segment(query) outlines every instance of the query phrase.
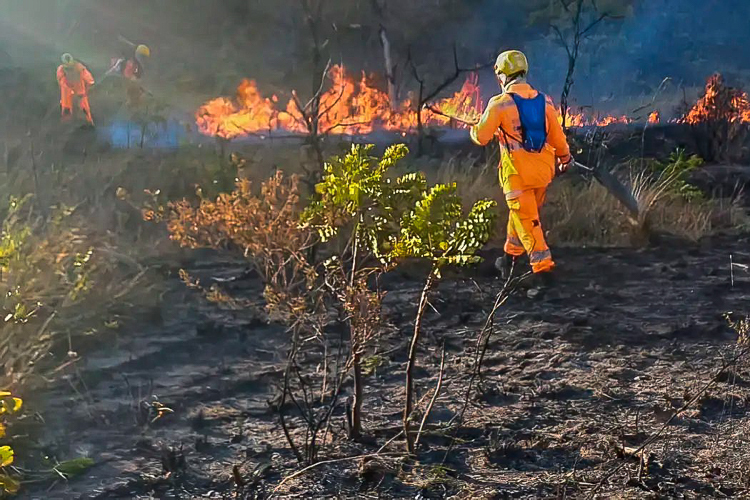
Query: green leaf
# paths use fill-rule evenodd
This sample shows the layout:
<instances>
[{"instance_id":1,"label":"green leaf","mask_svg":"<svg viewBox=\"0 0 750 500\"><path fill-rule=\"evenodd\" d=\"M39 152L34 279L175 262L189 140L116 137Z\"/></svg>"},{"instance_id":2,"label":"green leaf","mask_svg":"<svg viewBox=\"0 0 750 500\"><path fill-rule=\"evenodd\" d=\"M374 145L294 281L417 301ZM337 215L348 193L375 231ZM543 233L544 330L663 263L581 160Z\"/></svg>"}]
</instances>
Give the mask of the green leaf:
<instances>
[{"instance_id":1,"label":"green leaf","mask_svg":"<svg viewBox=\"0 0 750 500\"><path fill-rule=\"evenodd\" d=\"M62 462L56 465L54 468L57 472L64 475L65 477L70 478L82 475L84 473L90 468L96 464L93 459L86 457L82 457Z\"/></svg>"},{"instance_id":2,"label":"green leaf","mask_svg":"<svg viewBox=\"0 0 750 500\"><path fill-rule=\"evenodd\" d=\"M14 478L6 474L0 474L0 488L5 492L12 495L17 493L20 488L20 482Z\"/></svg>"},{"instance_id":3,"label":"green leaf","mask_svg":"<svg viewBox=\"0 0 750 500\"><path fill-rule=\"evenodd\" d=\"M14 460L14 452L11 447L6 445L7 446L0 446L0 467L6 467L12 464Z\"/></svg>"}]
</instances>

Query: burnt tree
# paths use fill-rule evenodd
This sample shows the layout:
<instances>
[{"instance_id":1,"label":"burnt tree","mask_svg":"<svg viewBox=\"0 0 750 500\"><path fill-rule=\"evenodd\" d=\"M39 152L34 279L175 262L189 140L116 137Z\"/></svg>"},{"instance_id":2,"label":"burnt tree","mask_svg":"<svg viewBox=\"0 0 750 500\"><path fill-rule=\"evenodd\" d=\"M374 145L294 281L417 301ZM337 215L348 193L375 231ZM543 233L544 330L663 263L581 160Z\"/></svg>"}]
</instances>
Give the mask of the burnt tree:
<instances>
[{"instance_id":1,"label":"burnt tree","mask_svg":"<svg viewBox=\"0 0 750 500\"><path fill-rule=\"evenodd\" d=\"M396 66L394 62L391 49L392 45L388 33L386 26L386 18L387 0L371 0L372 9L378 21L378 38L383 51L384 67L388 93L391 109L396 109L398 101L398 95L396 85Z\"/></svg>"},{"instance_id":2,"label":"burnt tree","mask_svg":"<svg viewBox=\"0 0 750 500\"><path fill-rule=\"evenodd\" d=\"M551 28L556 35L559 43L566 52L567 60L567 69L560 100L560 104L563 128L567 129L567 120L569 108L569 99L572 88L575 82L574 78L577 65L583 44L589 39L599 25L607 19L616 19L624 17L611 10L601 10L595 0L559 0L558 11L552 13Z\"/></svg>"},{"instance_id":3,"label":"burnt tree","mask_svg":"<svg viewBox=\"0 0 750 500\"><path fill-rule=\"evenodd\" d=\"M420 71L413 57L411 48L409 49L407 62L412 70L412 75L414 79L418 84L417 97L415 101L415 109L417 121L417 156L422 156L424 153L424 139L425 137L423 115L424 110L430 106L428 105L457 80L463 74L478 71L490 67L493 63L478 64L470 68L464 68L459 65L458 55L455 43L452 50L453 58L453 71L445 77L430 90L428 90L426 78Z\"/></svg>"}]
</instances>

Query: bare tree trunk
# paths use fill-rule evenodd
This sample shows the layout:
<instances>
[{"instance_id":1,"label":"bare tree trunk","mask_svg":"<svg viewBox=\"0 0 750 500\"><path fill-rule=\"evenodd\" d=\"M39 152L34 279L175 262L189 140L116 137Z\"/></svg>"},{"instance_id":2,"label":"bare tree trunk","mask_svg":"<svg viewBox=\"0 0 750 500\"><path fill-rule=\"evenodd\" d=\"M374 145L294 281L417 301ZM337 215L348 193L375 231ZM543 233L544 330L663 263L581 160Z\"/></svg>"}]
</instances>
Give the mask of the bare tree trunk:
<instances>
[{"instance_id":1,"label":"bare tree trunk","mask_svg":"<svg viewBox=\"0 0 750 500\"><path fill-rule=\"evenodd\" d=\"M362 423L361 422L361 415L363 399L363 377L361 365L361 353L355 352L353 356L353 383L354 387L353 402L351 412L351 425L349 438L355 440L359 439L361 436Z\"/></svg>"},{"instance_id":2,"label":"bare tree trunk","mask_svg":"<svg viewBox=\"0 0 750 500\"><path fill-rule=\"evenodd\" d=\"M436 98L443 91L457 80L461 74L470 71L477 71L491 65L491 63L487 63L482 65L478 65L473 68L462 68L459 66L457 49L455 43L453 46L453 54L454 72L446 78L429 93L426 94L425 87L425 79L420 74L415 61L412 57L410 48L408 52L408 63L411 67L414 78L419 83L419 95L416 103L418 144L417 151L417 156L422 156L424 152L424 126L422 118L422 111L432 99Z\"/></svg>"},{"instance_id":3,"label":"bare tree trunk","mask_svg":"<svg viewBox=\"0 0 750 500\"><path fill-rule=\"evenodd\" d=\"M349 319L350 341L350 345L352 357L353 369L354 398L351 411L351 416L350 439L358 439L361 435L361 413L363 393L363 386L361 364L361 347L354 328L353 320ZM355 227L353 234L354 242L352 260L352 267L350 276L349 287L353 289L355 282L360 250L359 245L360 239L360 227L363 223L363 218L361 214L358 223Z\"/></svg>"},{"instance_id":4,"label":"bare tree trunk","mask_svg":"<svg viewBox=\"0 0 750 500\"><path fill-rule=\"evenodd\" d=\"M582 36L580 27L583 4L584 0L577 0L576 9L573 21L574 29L574 36L571 48L566 47L568 54L568 67L561 97L561 106L562 126L564 130L567 130L567 117L569 108L568 101L572 87L574 83L574 75Z\"/></svg>"},{"instance_id":5,"label":"bare tree trunk","mask_svg":"<svg viewBox=\"0 0 750 500\"><path fill-rule=\"evenodd\" d=\"M396 87L395 66L393 62L390 40L389 40L385 23L386 0L372 0L372 8L379 21L379 27L378 34L383 52L385 71L388 93L391 109L396 109L398 103L398 99Z\"/></svg>"},{"instance_id":6,"label":"bare tree trunk","mask_svg":"<svg viewBox=\"0 0 750 500\"><path fill-rule=\"evenodd\" d=\"M445 340L443 340L441 352L442 352L438 378L435 390L422 418L415 440L415 447L418 446L422 432L432 410L439 396L442 387L445 370Z\"/></svg>"},{"instance_id":7,"label":"bare tree trunk","mask_svg":"<svg viewBox=\"0 0 750 500\"><path fill-rule=\"evenodd\" d=\"M417 156L419 157L423 156L424 152L424 129L422 109L424 102L423 96L424 92L424 85L421 80L419 83L419 89L417 107L416 111L417 115Z\"/></svg>"},{"instance_id":8,"label":"bare tree trunk","mask_svg":"<svg viewBox=\"0 0 750 500\"><path fill-rule=\"evenodd\" d=\"M289 386L289 380L293 363L293 359L296 354L297 342L297 332L295 331L292 341L292 345L289 352L286 366L284 372L283 384L282 389L282 394L278 409L280 423L283 431L288 443L299 463L304 465L304 459L293 439L287 425L284 410L284 406L287 400L287 396L291 390Z\"/></svg>"},{"instance_id":9,"label":"bare tree trunk","mask_svg":"<svg viewBox=\"0 0 750 500\"><path fill-rule=\"evenodd\" d=\"M322 43L320 37L320 30L322 19L322 10L325 0L301 0L312 41L312 64L313 68L311 85L312 97L311 106L308 115L308 122L309 142L316 155L318 170L312 174L314 178L309 180L313 185L319 181L324 165L324 156L322 150L322 140L319 129L321 96L320 89L321 83L325 77L323 62Z\"/></svg>"},{"instance_id":10,"label":"bare tree trunk","mask_svg":"<svg viewBox=\"0 0 750 500\"><path fill-rule=\"evenodd\" d=\"M395 72L395 67L392 58L390 41L389 41L385 27L381 25L380 32L380 38L383 49L388 93L391 105L391 109L396 109L398 102L398 98L396 89Z\"/></svg>"},{"instance_id":11,"label":"bare tree trunk","mask_svg":"<svg viewBox=\"0 0 750 500\"><path fill-rule=\"evenodd\" d=\"M406 439L407 453L414 453L414 438L410 432L410 421L413 410L413 374L416 363L418 342L420 337L423 317L426 310L428 295L435 281L435 270L433 267L425 283L420 300L415 321L414 331L410 346L406 370L405 403L404 407L403 420L404 434Z\"/></svg>"},{"instance_id":12,"label":"bare tree trunk","mask_svg":"<svg viewBox=\"0 0 750 500\"><path fill-rule=\"evenodd\" d=\"M574 82L573 77L575 71L576 59L573 57L569 57L568 62L568 68L564 84L560 102L562 122L562 126L565 131L567 131L568 125L567 120L569 108L568 100Z\"/></svg>"},{"instance_id":13,"label":"bare tree trunk","mask_svg":"<svg viewBox=\"0 0 750 500\"><path fill-rule=\"evenodd\" d=\"M575 0L575 10L572 14L572 26L573 40L568 40L560 28L553 24L552 27L557 34L561 44L567 53L568 61L568 67L560 101L562 122L563 129L567 130L568 125L567 120L569 108L569 98L574 81L574 76L582 42L590 35L590 33L597 25L610 16L605 13L600 15L584 28L582 24L584 20L584 4L585 0ZM564 9L569 12L570 5L563 0L561 0ZM596 3L592 6L596 10Z\"/></svg>"}]
</instances>

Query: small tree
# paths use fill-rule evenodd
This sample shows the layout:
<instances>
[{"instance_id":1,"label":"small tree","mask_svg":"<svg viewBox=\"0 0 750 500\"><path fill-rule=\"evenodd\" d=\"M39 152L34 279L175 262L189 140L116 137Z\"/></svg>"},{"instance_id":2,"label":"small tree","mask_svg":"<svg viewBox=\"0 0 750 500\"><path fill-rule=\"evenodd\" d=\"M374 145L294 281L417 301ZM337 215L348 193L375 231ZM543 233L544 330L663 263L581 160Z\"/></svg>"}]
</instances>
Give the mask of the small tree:
<instances>
[{"instance_id":1,"label":"small tree","mask_svg":"<svg viewBox=\"0 0 750 500\"><path fill-rule=\"evenodd\" d=\"M393 60L391 43L386 25L387 9L387 0L371 0L372 9L378 22L378 36L383 52L385 74L389 98L391 109L397 109L398 99L396 87L396 65Z\"/></svg>"},{"instance_id":2,"label":"small tree","mask_svg":"<svg viewBox=\"0 0 750 500\"><path fill-rule=\"evenodd\" d=\"M260 196L253 194L247 181L240 181L234 192L220 195L216 200L202 199L198 207L186 201L171 205L168 224L173 239L187 247L237 248L251 259L266 285L266 296L269 312L291 326L292 335L279 410L282 427L291 446L300 461L309 463L317 460L317 434L329 424L346 376L352 371L354 380L353 403L348 414L350 438L361 436L363 384L362 357L369 343L380 333L381 309L383 294L378 285L380 275L391 270L406 258L427 258L432 265L419 305L407 368L407 400L404 419L409 450L413 449L413 440L408 431L412 405L413 368L416 362L416 351L429 292L440 278L442 269L451 264L464 265L480 260L473 254L488 240L493 219L494 201L479 201L465 217L454 185L438 185L429 190L423 173L410 173L394 179L388 171L409 152L405 145L396 145L387 149L382 158L370 156L373 146L354 145L346 156L333 158L324 165L324 175L309 206L299 214L296 177L286 180L280 173L263 184ZM325 364L319 398L312 397L310 376L303 374L298 363L301 331L310 331L323 345ZM336 359L333 388L328 385L327 338L324 334L331 298L349 332L349 354ZM288 429L283 408L288 395L308 426L305 436L305 456L300 452ZM312 245L311 230L315 230L329 257L321 266L309 261L307 249ZM291 377L296 377L297 390L291 386ZM326 404L315 404L315 398Z\"/></svg>"},{"instance_id":3,"label":"small tree","mask_svg":"<svg viewBox=\"0 0 750 500\"><path fill-rule=\"evenodd\" d=\"M414 59L411 49L409 49L407 61L411 68L413 77L418 84L417 97L414 102L417 121L417 155L422 156L424 152L424 110L430 106L428 105L451 85L463 74L469 72L475 72L491 66L492 63L477 64L473 67L469 68L462 68L459 64L457 48L454 43L452 52L453 56L453 71L444 77L442 81L436 84L432 90L428 90L425 77L421 74L417 64ZM429 109L435 111L434 107Z\"/></svg>"},{"instance_id":4,"label":"small tree","mask_svg":"<svg viewBox=\"0 0 750 500\"><path fill-rule=\"evenodd\" d=\"M448 185L437 185L423 194L422 198L404 218L400 234L394 246L393 253L394 258L417 258L429 260L431 268L426 279L419 302L407 361L403 421L408 453L414 452L414 438L409 430L413 409L414 368L417 360L417 348L421 333L422 323L430 292L441 278L443 269L450 265L467 265L479 262L480 257L474 255L489 239L496 215L493 210L496 205L495 201L479 200L465 216L460 199L456 194L456 183Z\"/></svg>"},{"instance_id":5,"label":"small tree","mask_svg":"<svg viewBox=\"0 0 750 500\"><path fill-rule=\"evenodd\" d=\"M377 287L378 277L396 265L392 252L392 243L397 237L404 214L413 206L427 184L422 174L408 174L392 180L387 172L409 152L405 145L390 146L380 159L370 156L373 146L354 145L345 157L335 157L325 164L322 182L316 186L317 196L302 215L302 222L316 228L323 243L330 243L334 256L326 262L326 281L332 294L338 299L340 311L349 331L350 357L346 367L353 369L354 395L349 416L349 435L356 440L361 434L361 413L363 393L362 356L367 344L379 334L380 312L383 294ZM368 283L375 283L375 290L371 289Z\"/></svg>"},{"instance_id":6,"label":"small tree","mask_svg":"<svg viewBox=\"0 0 750 500\"><path fill-rule=\"evenodd\" d=\"M741 160L744 153L743 149L750 130L745 117L750 116L750 104L747 93L740 89L731 87L726 84L722 75L717 73L711 76L708 81L703 95L680 121L691 126L698 153L708 161L729 162L736 162Z\"/></svg>"}]
</instances>

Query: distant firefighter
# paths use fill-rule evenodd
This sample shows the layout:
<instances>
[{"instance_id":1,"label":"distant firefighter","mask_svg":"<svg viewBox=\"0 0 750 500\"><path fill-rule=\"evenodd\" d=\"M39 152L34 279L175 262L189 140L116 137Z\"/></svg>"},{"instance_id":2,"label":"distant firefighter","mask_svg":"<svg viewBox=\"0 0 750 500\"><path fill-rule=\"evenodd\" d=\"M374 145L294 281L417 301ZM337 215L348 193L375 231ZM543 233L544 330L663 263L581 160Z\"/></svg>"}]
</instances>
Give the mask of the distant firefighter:
<instances>
[{"instance_id":1,"label":"distant firefighter","mask_svg":"<svg viewBox=\"0 0 750 500\"><path fill-rule=\"evenodd\" d=\"M128 55L123 55L117 58L113 58L111 68L107 71L106 76L117 75L132 81L139 80L143 75L145 67L145 61L150 57L151 53L150 49L145 45L137 45Z\"/></svg>"},{"instance_id":2,"label":"distant firefighter","mask_svg":"<svg viewBox=\"0 0 750 500\"><path fill-rule=\"evenodd\" d=\"M78 100L78 105L85 115L89 124L94 125L88 98L88 89L95 84L94 79L89 70L80 62L75 60L71 54L65 53L62 57L62 63L57 70L57 79L61 93L61 111L63 119L69 119L73 114L74 100Z\"/></svg>"},{"instance_id":3,"label":"distant firefighter","mask_svg":"<svg viewBox=\"0 0 750 500\"><path fill-rule=\"evenodd\" d=\"M479 123L471 129L471 138L477 145L485 145L498 135L501 151L501 157L499 177L509 210L505 256L496 264L506 278L509 274L515 260L524 254L528 254L532 268L542 288L550 285L554 263L542 229L539 212L545 198L547 188L557 172L565 172L574 162L563 130L558 119L558 113L549 98L529 85L526 80L529 67L526 56L517 50L501 53L495 64L495 74L504 93L492 98Z\"/></svg>"}]
</instances>

